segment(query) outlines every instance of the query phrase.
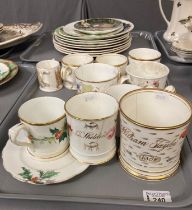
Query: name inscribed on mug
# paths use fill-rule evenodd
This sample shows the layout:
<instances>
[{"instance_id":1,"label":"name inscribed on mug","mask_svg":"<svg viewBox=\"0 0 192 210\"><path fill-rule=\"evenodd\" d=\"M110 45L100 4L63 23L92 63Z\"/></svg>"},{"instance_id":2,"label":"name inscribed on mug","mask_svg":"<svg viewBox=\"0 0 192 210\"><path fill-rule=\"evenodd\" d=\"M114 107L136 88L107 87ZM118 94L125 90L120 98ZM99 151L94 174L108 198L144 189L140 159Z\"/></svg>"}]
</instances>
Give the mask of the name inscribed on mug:
<instances>
[{"instance_id":1,"label":"name inscribed on mug","mask_svg":"<svg viewBox=\"0 0 192 210\"><path fill-rule=\"evenodd\" d=\"M125 127L122 127L121 129L121 133L126 136L129 140L139 145L145 146L146 144L147 146L147 142L139 140L134 137L134 133L129 129Z\"/></svg>"},{"instance_id":2,"label":"name inscribed on mug","mask_svg":"<svg viewBox=\"0 0 192 210\"><path fill-rule=\"evenodd\" d=\"M177 139L174 139L171 143L170 141L163 138L159 138L155 140L153 141L155 142L148 144L150 143L140 140L139 140L136 138L135 138L134 134L129 128L122 126L121 131L122 135L123 135L130 141L142 146L149 146L149 148L153 149L155 151L160 152L166 149L172 148L175 147L178 142Z\"/></svg>"},{"instance_id":3,"label":"name inscribed on mug","mask_svg":"<svg viewBox=\"0 0 192 210\"><path fill-rule=\"evenodd\" d=\"M76 135L81 138L90 139L97 139L104 138L106 136L106 132L105 134L99 134L91 132L76 131L75 135Z\"/></svg>"}]
</instances>

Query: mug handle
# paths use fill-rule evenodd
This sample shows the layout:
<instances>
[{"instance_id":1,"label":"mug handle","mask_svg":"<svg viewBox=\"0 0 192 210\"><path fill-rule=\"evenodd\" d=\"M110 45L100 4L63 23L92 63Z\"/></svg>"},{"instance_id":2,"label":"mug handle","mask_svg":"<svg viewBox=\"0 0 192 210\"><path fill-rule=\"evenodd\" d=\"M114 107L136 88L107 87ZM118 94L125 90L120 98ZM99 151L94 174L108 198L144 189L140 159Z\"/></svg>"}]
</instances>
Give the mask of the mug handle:
<instances>
[{"instance_id":1,"label":"mug handle","mask_svg":"<svg viewBox=\"0 0 192 210\"><path fill-rule=\"evenodd\" d=\"M8 136L9 134L9 140L10 138L11 142L18 146L31 146L32 144L31 140L29 139L27 135L25 135L25 138L21 141L18 140L18 137L20 133L22 130L28 133L26 134L30 134L29 133L27 129L24 125L25 124L19 123L9 129Z\"/></svg>"},{"instance_id":2,"label":"mug handle","mask_svg":"<svg viewBox=\"0 0 192 210\"><path fill-rule=\"evenodd\" d=\"M130 82L130 77L127 73L127 75L121 76L118 81L119 84L122 84L126 82L127 80L129 84Z\"/></svg>"},{"instance_id":3,"label":"mug handle","mask_svg":"<svg viewBox=\"0 0 192 210\"><path fill-rule=\"evenodd\" d=\"M49 83L45 82L44 78L47 77L48 74L49 76L50 72L46 70L42 70L42 72L39 72L40 82L41 83L43 87L48 87L51 85Z\"/></svg>"},{"instance_id":4,"label":"mug handle","mask_svg":"<svg viewBox=\"0 0 192 210\"><path fill-rule=\"evenodd\" d=\"M73 82L70 81L66 79L66 77L72 74L72 70L71 70L70 66L65 67L67 68L62 67L61 70L61 77L65 83L66 82L67 82L73 85Z\"/></svg>"}]
</instances>

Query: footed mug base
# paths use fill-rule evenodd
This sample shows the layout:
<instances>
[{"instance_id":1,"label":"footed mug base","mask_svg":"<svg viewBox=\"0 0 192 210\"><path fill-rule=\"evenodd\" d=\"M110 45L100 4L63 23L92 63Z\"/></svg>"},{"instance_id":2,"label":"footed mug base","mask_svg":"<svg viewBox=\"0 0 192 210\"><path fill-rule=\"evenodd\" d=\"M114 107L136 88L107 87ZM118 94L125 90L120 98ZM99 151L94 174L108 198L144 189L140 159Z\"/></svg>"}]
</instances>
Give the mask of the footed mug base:
<instances>
[{"instance_id":1,"label":"footed mug base","mask_svg":"<svg viewBox=\"0 0 192 210\"><path fill-rule=\"evenodd\" d=\"M40 90L44 91L45 92L53 92L58 91L62 89L63 85L61 85L57 88L46 88L39 86Z\"/></svg>"},{"instance_id":2,"label":"footed mug base","mask_svg":"<svg viewBox=\"0 0 192 210\"><path fill-rule=\"evenodd\" d=\"M70 90L77 90L77 85L73 84L75 85L65 82L64 83L64 87Z\"/></svg>"},{"instance_id":3,"label":"footed mug base","mask_svg":"<svg viewBox=\"0 0 192 210\"><path fill-rule=\"evenodd\" d=\"M96 165L103 164L109 161L115 156L116 152L116 147L115 147L110 151L109 152L102 155L94 156L85 156L78 154L70 147L70 151L73 157L77 159L79 162L84 163L91 165Z\"/></svg>"},{"instance_id":4,"label":"footed mug base","mask_svg":"<svg viewBox=\"0 0 192 210\"><path fill-rule=\"evenodd\" d=\"M180 163L180 161L175 164L177 165L175 165L170 169L169 170L156 173L154 172L147 172L137 169L134 168L130 165L120 156L119 155L119 160L122 168L128 173L135 177L143 180L152 181L158 181L167 179L171 176L175 175L175 173L176 173Z\"/></svg>"}]
</instances>

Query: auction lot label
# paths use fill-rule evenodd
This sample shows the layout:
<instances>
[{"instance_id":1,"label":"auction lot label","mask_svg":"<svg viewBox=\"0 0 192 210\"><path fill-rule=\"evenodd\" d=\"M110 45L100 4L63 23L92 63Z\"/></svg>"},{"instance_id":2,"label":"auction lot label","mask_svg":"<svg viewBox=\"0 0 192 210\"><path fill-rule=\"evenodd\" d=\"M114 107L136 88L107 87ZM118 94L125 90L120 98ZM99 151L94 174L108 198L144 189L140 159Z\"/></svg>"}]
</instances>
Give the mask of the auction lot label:
<instances>
[{"instance_id":1,"label":"auction lot label","mask_svg":"<svg viewBox=\"0 0 192 210\"><path fill-rule=\"evenodd\" d=\"M161 203L166 202L172 202L171 197L171 195L169 191L157 191L147 190L143 190L143 195L144 201L153 202L157 202Z\"/></svg>"}]
</instances>

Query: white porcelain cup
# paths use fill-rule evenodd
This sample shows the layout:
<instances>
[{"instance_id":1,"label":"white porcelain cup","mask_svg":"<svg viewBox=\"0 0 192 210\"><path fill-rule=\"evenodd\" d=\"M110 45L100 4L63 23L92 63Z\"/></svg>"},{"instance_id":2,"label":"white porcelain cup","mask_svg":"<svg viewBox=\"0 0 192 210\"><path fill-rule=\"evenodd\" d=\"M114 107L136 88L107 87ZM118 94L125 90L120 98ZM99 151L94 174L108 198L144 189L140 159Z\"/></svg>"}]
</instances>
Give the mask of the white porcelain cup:
<instances>
[{"instance_id":1,"label":"white porcelain cup","mask_svg":"<svg viewBox=\"0 0 192 210\"><path fill-rule=\"evenodd\" d=\"M136 48L134 49L129 51L128 56L129 64L145 61L151 61L160 62L161 57L161 53L158 51L153 49L147 48Z\"/></svg>"},{"instance_id":2,"label":"white porcelain cup","mask_svg":"<svg viewBox=\"0 0 192 210\"><path fill-rule=\"evenodd\" d=\"M140 87L135 85L129 84L117 84L119 85L114 85L109 87L106 91L106 93L112 96L113 97L119 102L122 97L127 93L134 90L142 88ZM120 137L120 124L119 113L117 119L117 124L116 137Z\"/></svg>"},{"instance_id":3,"label":"white porcelain cup","mask_svg":"<svg viewBox=\"0 0 192 210\"><path fill-rule=\"evenodd\" d=\"M98 63L102 63L111 65L118 69L119 71L120 76L125 75L126 73L126 69L128 62L128 60L126 56L120 54L114 53L110 53L112 54L106 54L100 55L96 57L96 62Z\"/></svg>"},{"instance_id":4,"label":"white porcelain cup","mask_svg":"<svg viewBox=\"0 0 192 210\"><path fill-rule=\"evenodd\" d=\"M191 104L187 99L180 95L173 93L157 89L138 89L130 92L123 96L120 101L121 136L120 141L120 160L123 167L130 173L135 176L142 178L142 179L157 180L165 179L175 173L180 161L180 153L192 116L192 109Z\"/></svg>"},{"instance_id":5,"label":"white porcelain cup","mask_svg":"<svg viewBox=\"0 0 192 210\"><path fill-rule=\"evenodd\" d=\"M29 153L38 158L51 158L56 156L64 152L67 148L69 144L67 138L66 121L66 117L64 107L65 102L59 98L53 97L39 97L30 100L26 102L19 108L18 113L19 118L21 123L18 124L9 129L9 137L11 141L15 144L19 146L27 146Z\"/></svg>"},{"instance_id":6,"label":"white porcelain cup","mask_svg":"<svg viewBox=\"0 0 192 210\"><path fill-rule=\"evenodd\" d=\"M74 72L75 70L76 69L83 65L88 64L93 62L93 57L87 54L83 54L78 53L80 54L70 54L63 57L62 62L61 76L63 80L64 84L64 86L68 89L77 90L77 86L76 84Z\"/></svg>"},{"instance_id":7,"label":"white porcelain cup","mask_svg":"<svg viewBox=\"0 0 192 210\"><path fill-rule=\"evenodd\" d=\"M164 89L166 85L167 78L169 73L169 68L165 65L160 63L149 61L144 61L146 62L133 63L127 66L126 73L127 71L127 75L122 77L121 79L121 83L125 82L127 79L129 83L140 86L141 87L148 87Z\"/></svg>"},{"instance_id":8,"label":"white porcelain cup","mask_svg":"<svg viewBox=\"0 0 192 210\"><path fill-rule=\"evenodd\" d=\"M54 60L44 60L37 63L36 66L38 77L38 79L40 87L41 90L47 92L52 92L60 90L63 86L61 77L60 72L61 68L60 67L60 63L57 61L53 59Z\"/></svg>"},{"instance_id":9,"label":"white porcelain cup","mask_svg":"<svg viewBox=\"0 0 192 210\"><path fill-rule=\"evenodd\" d=\"M96 92L88 92L86 93L79 94L71 98L66 102L65 106L66 116L67 116L68 132L70 140L70 152L75 158L81 162L86 162L86 163L95 165L104 163L112 159L115 154L116 150L116 142L115 138L116 126L116 122L118 111L118 104L116 100L111 96L104 93Z\"/></svg>"},{"instance_id":10,"label":"white porcelain cup","mask_svg":"<svg viewBox=\"0 0 192 210\"><path fill-rule=\"evenodd\" d=\"M96 63L92 63L94 64L89 64L82 66L75 70L75 74L77 85L77 89L78 93L88 92L92 91L101 92L105 92L106 89L110 86L114 85L118 83L118 79L119 75L118 70L114 67L110 65L106 64Z\"/></svg>"}]
</instances>

